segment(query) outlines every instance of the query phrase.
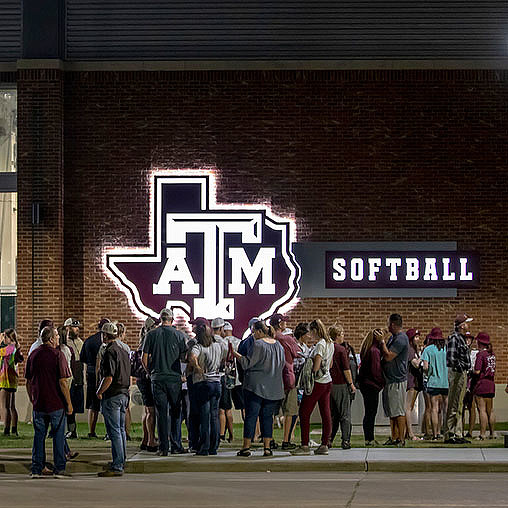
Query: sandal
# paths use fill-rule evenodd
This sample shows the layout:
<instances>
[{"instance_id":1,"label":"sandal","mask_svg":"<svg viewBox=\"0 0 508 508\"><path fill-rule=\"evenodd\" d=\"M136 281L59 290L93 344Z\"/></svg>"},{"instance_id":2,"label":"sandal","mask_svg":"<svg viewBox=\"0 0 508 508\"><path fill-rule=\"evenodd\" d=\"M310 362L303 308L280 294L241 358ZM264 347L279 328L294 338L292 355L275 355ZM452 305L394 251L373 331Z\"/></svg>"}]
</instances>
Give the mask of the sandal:
<instances>
[{"instance_id":1,"label":"sandal","mask_svg":"<svg viewBox=\"0 0 508 508\"><path fill-rule=\"evenodd\" d=\"M264 448L264 452L263 456L265 457L269 457L273 456L273 451L269 448Z\"/></svg>"},{"instance_id":2,"label":"sandal","mask_svg":"<svg viewBox=\"0 0 508 508\"><path fill-rule=\"evenodd\" d=\"M237 456L244 457L248 457L251 455L250 448L244 448L237 452Z\"/></svg>"}]
</instances>

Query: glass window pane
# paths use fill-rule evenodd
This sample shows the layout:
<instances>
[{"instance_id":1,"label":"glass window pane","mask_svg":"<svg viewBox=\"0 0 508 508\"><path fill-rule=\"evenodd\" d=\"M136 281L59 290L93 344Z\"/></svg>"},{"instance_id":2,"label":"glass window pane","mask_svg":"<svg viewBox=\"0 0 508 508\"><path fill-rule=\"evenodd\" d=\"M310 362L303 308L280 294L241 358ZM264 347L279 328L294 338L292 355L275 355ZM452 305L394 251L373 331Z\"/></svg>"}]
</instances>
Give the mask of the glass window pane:
<instances>
[{"instance_id":1,"label":"glass window pane","mask_svg":"<svg viewBox=\"0 0 508 508\"><path fill-rule=\"evenodd\" d=\"M17 113L16 90L4 90L0 89L0 172L16 172L16 143L17 121Z\"/></svg>"}]
</instances>

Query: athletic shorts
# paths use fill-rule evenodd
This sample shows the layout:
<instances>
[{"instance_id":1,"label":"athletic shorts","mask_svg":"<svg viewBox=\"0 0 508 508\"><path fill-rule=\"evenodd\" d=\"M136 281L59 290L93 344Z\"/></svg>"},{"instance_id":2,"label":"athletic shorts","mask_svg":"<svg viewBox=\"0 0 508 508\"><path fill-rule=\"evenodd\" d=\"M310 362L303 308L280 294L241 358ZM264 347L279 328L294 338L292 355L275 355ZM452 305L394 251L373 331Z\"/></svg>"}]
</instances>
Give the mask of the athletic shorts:
<instances>
[{"instance_id":1,"label":"athletic shorts","mask_svg":"<svg viewBox=\"0 0 508 508\"><path fill-rule=\"evenodd\" d=\"M136 384L141 394L143 406L148 407L154 407L155 405L152 389L151 382L150 380L142 379L137 378Z\"/></svg>"},{"instance_id":2,"label":"athletic shorts","mask_svg":"<svg viewBox=\"0 0 508 508\"><path fill-rule=\"evenodd\" d=\"M281 409L282 407L282 412L284 416L293 416L298 415L299 411L298 404L298 399L297 390L298 389L294 388L285 393L285 396L282 402Z\"/></svg>"},{"instance_id":3,"label":"athletic shorts","mask_svg":"<svg viewBox=\"0 0 508 508\"><path fill-rule=\"evenodd\" d=\"M221 393L221 397L219 403L219 409L226 410L231 410L233 406L232 401L232 396L231 394L232 390L226 388L225 380L225 376L221 376L221 386L222 388Z\"/></svg>"},{"instance_id":4,"label":"athletic shorts","mask_svg":"<svg viewBox=\"0 0 508 508\"><path fill-rule=\"evenodd\" d=\"M87 372L87 379L86 402L86 408L98 412L100 411L100 402L96 394L96 376L95 371L93 374Z\"/></svg>"},{"instance_id":5,"label":"athletic shorts","mask_svg":"<svg viewBox=\"0 0 508 508\"><path fill-rule=\"evenodd\" d=\"M236 410L241 410L245 409L245 405L243 393L243 386L239 385L241 386L236 386L232 389L231 393L232 401Z\"/></svg>"},{"instance_id":6,"label":"athletic shorts","mask_svg":"<svg viewBox=\"0 0 508 508\"><path fill-rule=\"evenodd\" d=\"M74 385L72 382L70 389L70 393L71 401L73 408L73 412L76 414L80 414L84 413L84 389L83 385Z\"/></svg>"},{"instance_id":7,"label":"athletic shorts","mask_svg":"<svg viewBox=\"0 0 508 508\"><path fill-rule=\"evenodd\" d=\"M447 396L449 392L449 389L447 388L438 388L428 387L427 389L427 393L431 396L436 396L440 395L443 396Z\"/></svg>"},{"instance_id":8,"label":"athletic shorts","mask_svg":"<svg viewBox=\"0 0 508 508\"><path fill-rule=\"evenodd\" d=\"M407 381L396 383L391 383L385 386L383 390L383 396L382 394L384 412L386 417L393 418L405 415L405 409L406 395Z\"/></svg>"}]
</instances>

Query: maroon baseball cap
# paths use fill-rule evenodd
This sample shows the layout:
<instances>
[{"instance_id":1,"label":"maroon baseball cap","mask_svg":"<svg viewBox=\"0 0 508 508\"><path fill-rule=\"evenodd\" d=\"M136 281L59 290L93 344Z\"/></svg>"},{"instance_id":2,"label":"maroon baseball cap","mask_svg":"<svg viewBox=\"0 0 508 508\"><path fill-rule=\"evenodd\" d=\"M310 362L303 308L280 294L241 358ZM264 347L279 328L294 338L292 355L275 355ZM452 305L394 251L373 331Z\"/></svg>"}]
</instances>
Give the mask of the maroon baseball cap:
<instances>
[{"instance_id":1,"label":"maroon baseball cap","mask_svg":"<svg viewBox=\"0 0 508 508\"><path fill-rule=\"evenodd\" d=\"M490 337L487 333L483 332L480 332L476 337L476 341L479 343L487 345L490 344Z\"/></svg>"},{"instance_id":2,"label":"maroon baseball cap","mask_svg":"<svg viewBox=\"0 0 508 508\"><path fill-rule=\"evenodd\" d=\"M99 321L98 326L98 330L100 331L104 325L105 324L111 322L109 318L103 318Z\"/></svg>"},{"instance_id":3,"label":"maroon baseball cap","mask_svg":"<svg viewBox=\"0 0 508 508\"><path fill-rule=\"evenodd\" d=\"M271 315L269 322L272 327L274 326L278 326L280 323L281 322L285 322L288 320L287 316L278 313Z\"/></svg>"},{"instance_id":4,"label":"maroon baseball cap","mask_svg":"<svg viewBox=\"0 0 508 508\"><path fill-rule=\"evenodd\" d=\"M192 325L205 325L210 326L210 324L209 320L203 317L197 317L192 320L191 320L188 322Z\"/></svg>"},{"instance_id":5,"label":"maroon baseball cap","mask_svg":"<svg viewBox=\"0 0 508 508\"><path fill-rule=\"evenodd\" d=\"M427 336L427 339L440 340L444 339L443 338L443 334L442 329L438 327L434 327L431 331Z\"/></svg>"},{"instance_id":6,"label":"maroon baseball cap","mask_svg":"<svg viewBox=\"0 0 508 508\"><path fill-rule=\"evenodd\" d=\"M406 331L406 334L410 340L411 339L413 338L417 335L420 335L420 333L418 329L414 328L411 328Z\"/></svg>"},{"instance_id":7,"label":"maroon baseball cap","mask_svg":"<svg viewBox=\"0 0 508 508\"><path fill-rule=\"evenodd\" d=\"M465 322L469 322L473 321L473 318L464 313L460 314L458 314L455 319L455 326L457 326Z\"/></svg>"}]
</instances>

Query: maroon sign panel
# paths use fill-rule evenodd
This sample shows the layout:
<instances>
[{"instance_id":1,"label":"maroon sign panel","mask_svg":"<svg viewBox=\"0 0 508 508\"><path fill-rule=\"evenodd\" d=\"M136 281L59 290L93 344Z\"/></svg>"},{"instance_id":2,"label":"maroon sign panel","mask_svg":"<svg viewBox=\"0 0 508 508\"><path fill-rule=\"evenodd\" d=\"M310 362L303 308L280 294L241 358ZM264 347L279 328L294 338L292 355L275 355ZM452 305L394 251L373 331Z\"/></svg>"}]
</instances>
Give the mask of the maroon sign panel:
<instances>
[{"instance_id":1,"label":"maroon sign panel","mask_svg":"<svg viewBox=\"0 0 508 508\"><path fill-rule=\"evenodd\" d=\"M325 256L325 288L330 289L345 289L408 288L479 288L479 255L471 252L441 251L370 252L360 251L352 252L346 251L326 251Z\"/></svg>"}]
</instances>

